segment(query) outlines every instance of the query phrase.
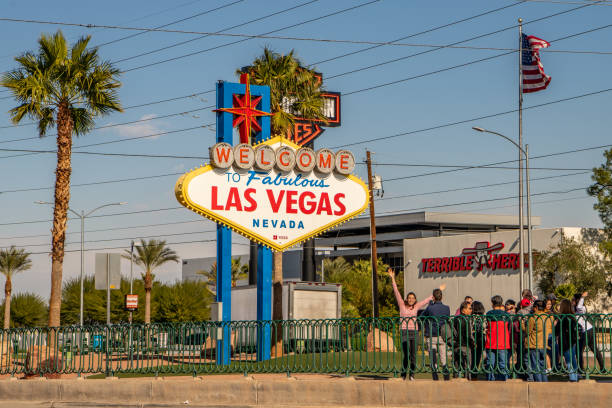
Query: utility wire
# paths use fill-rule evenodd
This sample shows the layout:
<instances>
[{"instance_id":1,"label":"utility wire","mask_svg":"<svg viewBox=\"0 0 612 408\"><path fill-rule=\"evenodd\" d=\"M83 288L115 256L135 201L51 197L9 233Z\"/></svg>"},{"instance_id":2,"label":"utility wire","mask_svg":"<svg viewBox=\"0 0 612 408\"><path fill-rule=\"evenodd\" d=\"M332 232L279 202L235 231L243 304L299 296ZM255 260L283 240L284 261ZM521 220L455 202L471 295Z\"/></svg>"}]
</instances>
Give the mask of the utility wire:
<instances>
[{"instance_id":1,"label":"utility wire","mask_svg":"<svg viewBox=\"0 0 612 408\"><path fill-rule=\"evenodd\" d=\"M293 11L297 9L316 2L320 0L312 0L269 14L265 15L261 17L249 20L245 22L225 28L213 33L197 33L204 35L188 40L179 42L163 47L114 61L114 63L118 63L130 60L162 51L211 36L223 35L224 32L240 27L275 16L286 12ZM227 36L235 37L235 34L227 34Z\"/></svg>"},{"instance_id":2,"label":"utility wire","mask_svg":"<svg viewBox=\"0 0 612 408\"><path fill-rule=\"evenodd\" d=\"M436 31L445 28L468 21L509 8L522 4L523 0L519 2L483 12L469 17L453 21L449 23L431 28L417 33L412 34L389 41L387 44L391 45L391 44L411 38ZM343 54L333 57L318 61L309 65L312 66L325 63L361 53L384 46L381 43L380 45L376 45L359 50Z\"/></svg>"},{"instance_id":3,"label":"utility wire","mask_svg":"<svg viewBox=\"0 0 612 408\"><path fill-rule=\"evenodd\" d=\"M428 176L448 173L466 170L491 166L496 165L509 163L518 162L518 160L510 160L506 161L498 162L474 166L467 166L462 168L439 171L435 172L423 173L415 175L407 176L403 176L385 180L385 182L388 182L406 179L416 178ZM581 152L611 147L612 144L606 144L608 145L603 145L586 148L575 149L568 151L547 154L543 155L535 156L530 157L530 159L534 159L550 157Z\"/></svg>"},{"instance_id":4,"label":"utility wire","mask_svg":"<svg viewBox=\"0 0 612 408\"><path fill-rule=\"evenodd\" d=\"M153 29L148 30L126 36L97 45L96 47L101 47L112 44L135 37L155 30L160 29L176 24L208 14L212 12L220 10L231 6L244 1L245 0L237 0L217 7L212 9L207 10L193 15L188 17L182 18L160 26L156 27Z\"/></svg>"},{"instance_id":5,"label":"utility wire","mask_svg":"<svg viewBox=\"0 0 612 408\"><path fill-rule=\"evenodd\" d=\"M518 195L512 195L514 196L509 196L487 199L470 201L448 204L423 207L407 209L401 210L404 212L409 212L430 209L441 208L473 204L488 202L501 201L518 198ZM581 190L586 190L586 187L581 187L565 190L553 191L538 193L532 193L531 195L532 197L537 196L555 194L565 194ZM396 210L392 211L386 212L377 212L377 215L381 215L396 212L398 211Z\"/></svg>"},{"instance_id":6,"label":"utility wire","mask_svg":"<svg viewBox=\"0 0 612 408\"><path fill-rule=\"evenodd\" d=\"M129 240L147 239L156 238L160 238L172 236L188 235L195 234L200 234L207 233L216 232L216 229L212 230L197 231L178 233L160 234L144 236L126 237L106 239L86 240L85 239L84 243L94 243L107 242ZM46 243L42 244L30 244L24 245L28 247L33 247L50 246L50 243ZM80 244L80 241L70 241L65 243L65 245L69 245Z\"/></svg>"},{"instance_id":7,"label":"utility wire","mask_svg":"<svg viewBox=\"0 0 612 408\"><path fill-rule=\"evenodd\" d=\"M383 215L401 212L407 212L431 209L465 205L470 204L497 201L504 201L510 199L515 199L519 196L507 196L509 197L504 197L466 202L416 208L376 213L379 215ZM566 194L574 191L585 190L582 187L573 189L561 191L553 191L531 194L532 197L535 196L555 194ZM204 233L213 231L201 231L199 232L191 232L179 234L163 234L150 237L160 237L180 235L186 235ZM185 242L169 243L167 245L172 245L189 243L210 242L216 242L216 239L212 239L208 240L188 241ZM135 238L123 238L103 240L86 241L89 242L102 242L137 239L141 237L137 237ZM111 249L122 249L126 246L119 246L121 247L88 249L85 251ZM26 245L21 247L32 247L45 245L49 244L36 244L32 245ZM30 255L44 254L49 253L48 252L30 253ZM67 250L64 252L77 252L81 249L76 249L74 250ZM68 244L75 244L79 242L71 242Z\"/></svg>"},{"instance_id":8,"label":"utility wire","mask_svg":"<svg viewBox=\"0 0 612 408\"><path fill-rule=\"evenodd\" d=\"M130 106L124 107L122 108L124 111L130 109L148 106L173 101L189 98L192 98L201 95L211 93L216 91L214 90L210 90L192 94L161 100L148 102ZM4 129L11 128L27 126L37 125L37 122L28 122L26 123L22 123L14 125L10 125L0 126L0 129Z\"/></svg>"},{"instance_id":9,"label":"utility wire","mask_svg":"<svg viewBox=\"0 0 612 408\"><path fill-rule=\"evenodd\" d=\"M146 176L127 178L105 180L90 182L71 184L71 188L98 185L148 180L182 175L186 172L173 172ZM27 192L47 190L52 190L55 186L45 186L43 187L32 187L8 190L0 190L0 194ZM589 171L578 173L570 173L573 174L579 174L590 173L590 169L562 168L538 167L530 167L530 170L547 170L552 171L587 170ZM455 169L464 169L472 166L452 166L432 164L421 164L414 166L423 167L433 167L437 168L442 167L451 167ZM500 166L488 166L486 167L476 167L482 169L497 169L518 170L518 167ZM552 176L544 178L554 178L560 176ZM383 163L378 163L375 165L386 165ZM393 166L394 164L389 164Z\"/></svg>"},{"instance_id":10,"label":"utility wire","mask_svg":"<svg viewBox=\"0 0 612 408\"><path fill-rule=\"evenodd\" d=\"M149 118L136 120L114 124L110 124L99 126L92 128L92 130L97 130L128 125L131 124L147 122L149 121L163 119L176 116L181 116L196 112L210 109L215 107L215 105L206 106L206 107L185 111L169 114L156 116ZM5 143L28 140L36 139L40 139L41 137L34 136L34 137L21 138L17 139L5 140L0 140L0 144ZM57 134L51 134L44 137L53 137L57 136Z\"/></svg>"},{"instance_id":11,"label":"utility wire","mask_svg":"<svg viewBox=\"0 0 612 408\"><path fill-rule=\"evenodd\" d=\"M200 50L174 57L139 66L124 70L121 72L129 72L177 60L189 57L228 46L247 41L255 36L251 36L238 40L202 50ZM259 36L264 36L288 29L304 25L312 22L317 21L333 16L360 8L380 1L382 0L372 0L367 2L317 17L286 26L258 35Z\"/></svg>"},{"instance_id":12,"label":"utility wire","mask_svg":"<svg viewBox=\"0 0 612 408\"><path fill-rule=\"evenodd\" d=\"M365 92L416 79L460 68L487 61L515 53L517 51L508 51L510 52L505 52L488 57L469 61L465 63L460 64L425 73L380 84L345 93L343 93L343 96L347 96L359 93ZM603 26L566 36L550 41L551 43L560 41L611 27L612 27L612 24L608 24ZM359 72L359 70L354 70L349 73ZM334 77L329 77L326 79L331 79Z\"/></svg>"},{"instance_id":13,"label":"utility wire","mask_svg":"<svg viewBox=\"0 0 612 408\"><path fill-rule=\"evenodd\" d=\"M383 201L395 199L406 198L428 195L440 194L452 192L462 191L485 188L492 187L496 187L505 185L516 184L519 182L513 179L513 181L494 183L487 184L467 187L457 188L442 190L418 193L396 196L384 197L376 199L376 201ZM566 174L542 177L534 178L530 178L531 182L535 181L566 177L589 174L592 173L589 171L585 171L581 172L569 173Z\"/></svg>"},{"instance_id":14,"label":"utility wire","mask_svg":"<svg viewBox=\"0 0 612 408\"><path fill-rule=\"evenodd\" d=\"M458 125L489 118L510 114L518 111L518 109L514 109L508 111L491 114L463 120L443 124L401 133L349 143L332 147L331 149L343 148L356 145L390 139L424 132ZM97 155L104 156L127 157L156 158L188 159L207 160L209 157L201 156L173 155L145 154L113 153L109 152L100 152L72 151L73 154ZM529 106L523 108L523 110L527 110L555 104L610 92L612 88L608 88L601 90L587 93ZM0 148L0 151L13 152L40 153L46 153L57 154L55 150L17 149L6 149ZM20 157L24 155L10 155L0 157L0 159L6 158ZM202 127L212 126L212 123ZM511 162L502 162L506 164ZM148 135L151 137L156 135ZM607 148L607 145L602 146Z\"/></svg>"},{"instance_id":15,"label":"utility wire","mask_svg":"<svg viewBox=\"0 0 612 408\"><path fill-rule=\"evenodd\" d=\"M375 142L424 132L458 125L480 120L506 115L513 113L518 112L518 109L513 109L507 111L461 120L411 131L399 133L387 136L363 140L336 146L330 148L333 149L358 145L366 143ZM534 109L559 103L579 99L590 96L594 96L612 91L612 88L609 88L583 94L560 99L529 106L523 107L524 110Z\"/></svg>"},{"instance_id":16,"label":"utility wire","mask_svg":"<svg viewBox=\"0 0 612 408\"><path fill-rule=\"evenodd\" d=\"M451 44L441 46L434 49L428 50L381 62L371 65L355 69L338 74L326 77L327 80L339 77L360 72L392 63L401 61L418 56L437 51L442 49L451 47L478 39L486 37L513 29L516 29L517 25L516 24L496 30L451 43ZM572 12L590 6L589 4L555 13L529 21L523 23L523 26Z\"/></svg>"},{"instance_id":17,"label":"utility wire","mask_svg":"<svg viewBox=\"0 0 612 408\"><path fill-rule=\"evenodd\" d=\"M90 233L112 231L117 231L121 230L134 229L154 227L163 226L184 224L193 223L201 223L207 221L207 219L199 219L197 220L181 221L161 223L138 225L132 226L118 227L114 227L98 229L85 230L85 233ZM49 236L48 232L44 234L36 234L16 236L8 236L0 237L0 240L8 240L30 238L45 237ZM80 234L80 231L76 231L74 232L67 232L66 235Z\"/></svg>"}]
</instances>

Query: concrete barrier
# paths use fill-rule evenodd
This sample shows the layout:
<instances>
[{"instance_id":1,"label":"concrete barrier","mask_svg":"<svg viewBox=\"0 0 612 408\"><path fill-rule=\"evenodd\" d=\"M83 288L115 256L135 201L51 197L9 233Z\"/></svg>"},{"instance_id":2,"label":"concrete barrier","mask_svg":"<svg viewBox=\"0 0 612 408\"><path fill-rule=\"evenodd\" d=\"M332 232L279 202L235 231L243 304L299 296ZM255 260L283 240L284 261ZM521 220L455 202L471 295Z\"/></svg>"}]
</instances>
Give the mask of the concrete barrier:
<instances>
[{"instance_id":1,"label":"concrete barrier","mask_svg":"<svg viewBox=\"0 0 612 408\"><path fill-rule=\"evenodd\" d=\"M0 380L0 408L18 406L42 408L64 408L81 406L142 408L190 406L195 407L215 407L235 406L263 408L280 406L291 407L398 407L402 406L443 408L448 407L538 407L580 406L587 404L589 408L608 407L612 398L612 383L584 381L577 384L567 383L529 383L518 380L495 382L455 380L448 382L436 382L428 380L404 381L397 379L361 379L319 375L296 375L290 378L280 375L257 375L253 377L227 376L218 375L197 378L171 377L165 379L73 380Z\"/></svg>"}]
</instances>

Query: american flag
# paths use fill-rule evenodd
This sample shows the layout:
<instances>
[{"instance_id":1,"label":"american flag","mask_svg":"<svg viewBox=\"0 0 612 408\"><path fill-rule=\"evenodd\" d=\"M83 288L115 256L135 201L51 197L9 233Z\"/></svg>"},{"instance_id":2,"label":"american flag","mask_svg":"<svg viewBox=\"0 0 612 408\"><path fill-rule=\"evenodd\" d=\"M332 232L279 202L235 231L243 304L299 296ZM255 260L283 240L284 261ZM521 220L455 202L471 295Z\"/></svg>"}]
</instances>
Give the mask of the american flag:
<instances>
[{"instance_id":1,"label":"american flag","mask_svg":"<svg viewBox=\"0 0 612 408\"><path fill-rule=\"evenodd\" d=\"M523 93L527 93L536 92L547 88L552 78L544 73L543 65L540 60L539 51L542 48L546 48L550 46L548 42L534 36L528 36L522 33L522 50L521 65L522 77Z\"/></svg>"}]
</instances>

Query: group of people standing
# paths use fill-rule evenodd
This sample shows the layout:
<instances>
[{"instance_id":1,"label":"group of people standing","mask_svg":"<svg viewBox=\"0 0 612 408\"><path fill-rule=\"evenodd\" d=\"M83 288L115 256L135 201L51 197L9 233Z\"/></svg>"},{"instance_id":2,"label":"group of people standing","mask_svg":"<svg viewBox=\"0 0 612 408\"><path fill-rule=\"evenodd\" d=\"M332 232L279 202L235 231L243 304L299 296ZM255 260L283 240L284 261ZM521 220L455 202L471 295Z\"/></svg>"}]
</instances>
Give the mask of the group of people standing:
<instances>
[{"instance_id":1,"label":"group of people standing","mask_svg":"<svg viewBox=\"0 0 612 408\"><path fill-rule=\"evenodd\" d=\"M433 290L432 295L418 302L415 292L410 292L403 298L398 290L393 269L388 269L399 310L403 357L402 377L413 380L417 367L417 349L421 335L424 339L423 346L429 351L429 362L433 380L438 380L441 373L446 381L452 375L463 374L467 379L475 380L481 367L490 381L505 381L512 371L527 381L545 382L550 372L561 372L563 363L570 382L578 381L579 373L585 372L584 350L588 348L594 353L601 373L605 372L604 357L598 345L593 325L586 316L584 302L588 292L576 294L572 300L564 299L559 302L553 294L547 296L545 300L538 300L529 289L523 291L518 305L512 298L505 301L498 295L491 297L491 308L487 313L483 303L467 296L452 316L449 306L442 302L445 285ZM447 360L452 354L452 369L450 369ZM514 356L513 365L509 364Z\"/></svg>"}]
</instances>

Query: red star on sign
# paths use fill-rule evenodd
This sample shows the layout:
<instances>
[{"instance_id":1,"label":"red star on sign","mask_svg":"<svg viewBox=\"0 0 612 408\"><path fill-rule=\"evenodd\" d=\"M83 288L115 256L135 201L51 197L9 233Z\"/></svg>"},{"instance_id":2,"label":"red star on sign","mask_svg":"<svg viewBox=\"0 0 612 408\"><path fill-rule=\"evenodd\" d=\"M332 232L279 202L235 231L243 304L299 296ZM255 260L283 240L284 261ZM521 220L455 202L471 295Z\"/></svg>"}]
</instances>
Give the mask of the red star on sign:
<instances>
[{"instance_id":1,"label":"red star on sign","mask_svg":"<svg viewBox=\"0 0 612 408\"><path fill-rule=\"evenodd\" d=\"M240 82L246 85L245 95L233 94L233 108L222 108L214 110L216 112L228 112L234 114L233 127L239 126L240 140L241 143L249 143L251 134L253 130L257 132L261 131L261 127L257 121L257 117L266 116L272 116L272 113L265 112L257 109L256 108L262 97L260 96L253 98L251 97L249 79L249 74L241 74L240 78Z\"/></svg>"}]
</instances>

